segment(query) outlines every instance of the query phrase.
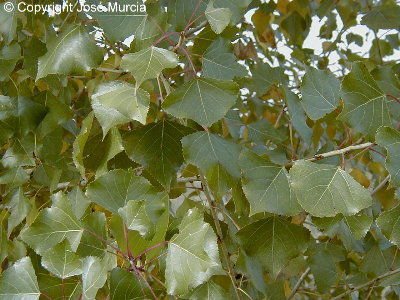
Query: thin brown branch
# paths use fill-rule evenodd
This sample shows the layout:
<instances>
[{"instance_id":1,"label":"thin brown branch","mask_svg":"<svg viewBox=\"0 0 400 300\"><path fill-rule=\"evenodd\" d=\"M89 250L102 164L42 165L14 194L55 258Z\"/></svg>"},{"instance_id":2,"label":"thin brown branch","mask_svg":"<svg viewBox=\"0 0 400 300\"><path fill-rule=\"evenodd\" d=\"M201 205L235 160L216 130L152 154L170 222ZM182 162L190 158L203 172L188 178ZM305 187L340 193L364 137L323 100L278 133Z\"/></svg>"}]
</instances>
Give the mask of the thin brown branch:
<instances>
[{"instance_id":1,"label":"thin brown branch","mask_svg":"<svg viewBox=\"0 0 400 300\"><path fill-rule=\"evenodd\" d=\"M384 95L393 99L397 102L400 103L400 99L390 94L388 94Z\"/></svg>"},{"instance_id":2,"label":"thin brown branch","mask_svg":"<svg viewBox=\"0 0 400 300\"><path fill-rule=\"evenodd\" d=\"M159 248L168 244L170 242L168 241L165 241L161 242L145 250L141 253L132 259L135 261L141 258L141 257L149 252L150 252L155 249Z\"/></svg>"},{"instance_id":3,"label":"thin brown branch","mask_svg":"<svg viewBox=\"0 0 400 300\"><path fill-rule=\"evenodd\" d=\"M123 257L129 261L129 256L127 255L118 248L116 247L110 242L106 240L102 237L96 233L91 231L87 229L82 229L86 232L87 232L108 245L118 253L122 255Z\"/></svg>"}]
</instances>

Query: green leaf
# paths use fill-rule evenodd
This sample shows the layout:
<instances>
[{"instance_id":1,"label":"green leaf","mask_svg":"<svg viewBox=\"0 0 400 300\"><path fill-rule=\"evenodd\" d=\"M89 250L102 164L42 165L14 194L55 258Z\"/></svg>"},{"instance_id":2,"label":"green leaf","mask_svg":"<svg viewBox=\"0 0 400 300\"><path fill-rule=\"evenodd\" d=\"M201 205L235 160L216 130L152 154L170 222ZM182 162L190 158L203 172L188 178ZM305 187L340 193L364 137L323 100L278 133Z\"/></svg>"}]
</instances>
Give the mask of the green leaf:
<instances>
[{"instance_id":1,"label":"green leaf","mask_svg":"<svg viewBox=\"0 0 400 300\"><path fill-rule=\"evenodd\" d=\"M390 210L382 212L378 218L376 220L377 225L379 226L382 231L383 234L394 244L398 246L400 246L400 206L398 206Z\"/></svg>"},{"instance_id":2,"label":"green leaf","mask_svg":"<svg viewBox=\"0 0 400 300\"><path fill-rule=\"evenodd\" d=\"M250 257L256 258L267 271L271 273L271 277L275 279L283 268L288 264L291 259L302 253L307 249L309 241L309 233L307 229L293 224L277 217L270 217L250 224L242 228L236 235L242 243L243 248Z\"/></svg>"},{"instance_id":3,"label":"green leaf","mask_svg":"<svg viewBox=\"0 0 400 300\"><path fill-rule=\"evenodd\" d=\"M146 18L143 18L140 24L137 28L135 32L135 48L139 49L143 49L148 47L152 45L152 43L156 41L156 39L161 37L164 33L159 29L166 30L167 26L167 14L161 7L152 15L148 14Z\"/></svg>"},{"instance_id":4,"label":"green leaf","mask_svg":"<svg viewBox=\"0 0 400 300\"><path fill-rule=\"evenodd\" d=\"M242 19L243 12L249 5L251 2L251 0L218 0L214 1L214 7L222 7L229 8L232 13L231 20L231 24L233 25L240 21L241 17Z\"/></svg>"},{"instance_id":5,"label":"green leaf","mask_svg":"<svg viewBox=\"0 0 400 300\"><path fill-rule=\"evenodd\" d=\"M124 223L127 225L128 229L137 231L141 236L146 237L153 234L155 230L154 225L151 221L147 213L146 208L146 202L144 201L130 200L124 207L119 209L119 213L123 219Z\"/></svg>"},{"instance_id":6,"label":"green leaf","mask_svg":"<svg viewBox=\"0 0 400 300\"><path fill-rule=\"evenodd\" d=\"M43 267L53 274L62 279L81 274L82 272L82 263L80 260L79 256L71 251L69 246L64 239L64 241L53 248L48 250L43 254L41 262Z\"/></svg>"},{"instance_id":7,"label":"green leaf","mask_svg":"<svg viewBox=\"0 0 400 300\"><path fill-rule=\"evenodd\" d=\"M72 207L73 212L77 219L81 219L85 213L90 204L90 202L84 194L79 187L76 187L70 191L67 196L70 203Z\"/></svg>"},{"instance_id":8,"label":"green leaf","mask_svg":"<svg viewBox=\"0 0 400 300\"><path fill-rule=\"evenodd\" d=\"M89 256L84 258L82 264L83 265L82 270L82 291L82 299L88 300L92 300L96 299L96 295L99 289L103 287L107 279L107 273L111 266L109 257L107 256L102 259L97 257Z\"/></svg>"},{"instance_id":9,"label":"green leaf","mask_svg":"<svg viewBox=\"0 0 400 300\"><path fill-rule=\"evenodd\" d=\"M133 160L142 165L165 187L169 187L172 179L176 176L176 172L183 162L181 139L194 131L189 128L169 121L163 120L156 123L149 124L127 134L123 137L125 150L128 156Z\"/></svg>"},{"instance_id":10,"label":"green leaf","mask_svg":"<svg viewBox=\"0 0 400 300\"><path fill-rule=\"evenodd\" d=\"M204 76L208 78L213 78L223 80L231 80L236 77L239 78L245 77L248 73L245 67L241 64L237 63L236 58L231 52L226 44L224 39L220 38L211 44L204 55L202 60Z\"/></svg>"},{"instance_id":11,"label":"green leaf","mask_svg":"<svg viewBox=\"0 0 400 300\"><path fill-rule=\"evenodd\" d=\"M179 32L185 29L186 25L191 22L196 21L191 25L193 26L197 25L202 21L198 19L205 13L207 4L205 1L191 0L182 1L178 0L168 0L168 21L175 29L175 31Z\"/></svg>"},{"instance_id":12,"label":"green leaf","mask_svg":"<svg viewBox=\"0 0 400 300\"><path fill-rule=\"evenodd\" d=\"M14 168L1 170L0 175L0 184L7 184L11 186L11 187L15 186L19 186L27 182L30 178L26 171L21 167L16 167Z\"/></svg>"},{"instance_id":13,"label":"green leaf","mask_svg":"<svg viewBox=\"0 0 400 300\"><path fill-rule=\"evenodd\" d=\"M137 87L139 86L146 80L158 77L162 71L167 68L175 68L178 64L179 61L177 56L174 52L160 48L152 46L137 52L124 55L121 62L121 67L125 70L131 72L135 78Z\"/></svg>"},{"instance_id":14,"label":"green leaf","mask_svg":"<svg viewBox=\"0 0 400 300\"><path fill-rule=\"evenodd\" d=\"M51 276L47 273L38 274L38 280L39 286L41 293L45 294L53 300L64 300L65 298L69 300L78 300L82 292L82 286L80 280L73 279L69 279L63 280L58 278L54 276Z\"/></svg>"},{"instance_id":15,"label":"green leaf","mask_svg":"<svg viewBox=\"0 0 400 300\"><path fill-rule=\"evenodd\" d=\"M76 252L80 257L87 256L92 256L103 257L107 252L107 244L102 241L108 239L107 235L106 220L105 214L101 212L96 211L85 216L81 221L85 230L78 248ZM95 233L95 235L92 234Z\"/></svg>"},{"instance_id":16,"label":"green leaf","mask_svg":"<svg viewBox=\"0 0 400 300\"><path fill-rule=\"evenodd\" d=\"M392 128L386 127L381 127L378 131L376 135L376 140L379 145L386 148L387 152L386 163L386 167L390 175L390 185L399 187L400 185L400 133Z\"/></svg>"},{"instance_id":17,"label":"green leaf","mask_svg":"<svg viewBox=\"0 0 400 300\"><path fill-rule=\"evenodd\" d=\"M102 61L103 57L102 51L100 49L91 39L82 26L68 26L60 36L50 40L47 45L47 53L43 56L39 58L36 80L45 77L50 74L78 75L88 71L98 66L98 64Z\"/></svg>"},{"instance_id":18,"label":"green leaf","mask_svg":"<svg viewBox=\"0 0 400 300\"><path fill-rule=\"evenodd\" d=\"M211 188L221 193L225 192L233 186L237 182L240 177L240 170L238 165L238 161L240 152L240 145L225 139L217 135L206 132L198 132L187 136L182 139L183 151L186 161L200 168L205 174L209 183Z\"/></svg>"},{"instance_id":19,"label":"green leaf","mask_svg":"<svg viewBox=\"0 0 400 300\"><path fill-rule=\"evenodd\" d=\"M327 114L336 109L339 104L340 92L340 82L332 73L326 70L317 70L313 68L308 68L304 77L303 78L300 90L302 95L302 104L307 115L313 120L317 120L322 118Z\"/></svg>"},{"instance_id":20,"label":"green leaf","mask_svg":"<svg viewBox=\"0 0 400 300\"><path fill-rule=\"evenodd\" d=\"M204 222L202 214L198 209L190 209L179 226L179 233L174 235L171 239L168 245L168 249L166 261L166 269L165 273L167 292L172 295L182 295L187 293L194 288L209 280L212 275L218 274L222 271L218 251L217 238L209 224Z\"/></svg>"},{"instance_id":21,"label":"green leaf","mask_svg":"<svg viewBox=\"0 0 400 300\"><path fill-rule=\"evenodd\" d=\"M336 269L336 263L342 261L346 258L344 249L340 247L333 244L323 243L319 244L315 244L307 250L309 264L317 286L319 292L324 293L328 292L337 279L338 275Z\"/></svg>"},{"instance_id":22,"label":"green leaf","mask_svg":"<svg viewBox=\"0 0 400 300\"><path fill-rule=\"evenodd\" d=\"M26 135L27 133L36 129L40 122L41 122L47 111L42 105L27 98L21 96L5 99L8 103L9 108L7 110L3 111L1 117L3 125L8 129L21 135Z\"/></svg>"},{"instance_id":23,"label":"green leaf","mask_svg":"<svg viewBox=\"0 0 400 300\"><path fill-rule=\"evenodd\" d=\"M137 231L141 236L147 239L153 238L157 230L157 224L164 213L167 212L168 214L168 203L169 199L168 194L162 192L147 195L142 198L144 200L130 200L125 207L119 209L119 213L121 216L128 229Z\"/></svg>"},{"instance_id":24,"label":"green leaf","mask_svg":"<svg viewBox=\"0 0 400 300\"><path fill-rule=\"evenodd\" d=\"M304 113L305 113L302 105L301 104L297 95L290 91L289 89L285 88L284 93L288 108L289 115L294 128L295 128L298 133L304 140L308 144L312 143L311 142L313 132L311 128L306 123L307 118Z\"/></svg>"},{"instance_id":25,"label":"green leaf","mask_svg":"<svg viewBox=\"0 0 400 300\"><path fill-rule=\"evenodd\" d=\"M52 196L52 206L41 211L33 224L29 227L22 231L21 236L23 241L33 248L37 253L41 254L45 251L61 242L65 239L67 239L73 252L76 251L82 237L83 229L80 223L76 218L73 212L70 204L66 197L62 192L59 192Z\"/></svg>"},{"instance_id":26,"label":"green leaf","mask_svg":"<svg viewBox=\"0 0 400 300\"><path fill-rule=\"evenodd\" d=\"M24 192L22 188L17 188L11 196L10 200L7 206L11 207L11 213L8 218L7 237L9 237L15 227L19 225L25 218L29 213L31 209L31 204L28 199L24 196Z\"/></svg>"},{"instance_id":27,"label":"green leaf","mask_svg":"<svg viewBox=\"0 0 400 300\"><path fill-rule=\"evenodd\" d=\"M251 70L252 76L252 83L251 81L252 86L259 96L264 95L270 89L272 85L277 84L281 82L285 82L283 70L279 67L272 68L269 64L263 63L257 63L254 69Z\"/></svg>"},{"instance_id":28,"label":"green leaf","mask_svg":"<svg viewBox=\"0 0 400 300\"><path fill-rule=\"evenodd\" d=\"M228 8L215 8L214 6L214 2L213 0L208 3L207 8L205 12L205 15L212 29L216 34L220 34L229 25L232 14L231 10Z\"/></svg>"},{"instance_id":29,"label":"green leaf","mask_svg":"<svg viewBox=\"0 0 400 300\"><path fill-rule=\"evenodd\" d=\"M0 298L6 300L20 299L27 300L34 300L39 299L40 295L39 287L35 273L31 261L30 257L24 257L15 263L5 271L0 278Z\"/></svg>"},{"instance_id":30,"label":"green leaf","mask_svg":"<svg viewBox=\"0 0 400 300\"><path fill-rule=\"evenodd\" d=\"M320 164L304 161L297 161L290 170L290 175L292 187L295 192L300 204L306 212L318 217L332 217L339 213L347 216L354 215L362 209L366 208L372 205L372 199L370 193L363 187L349 174L340 168L330 165Z\"/></svg>"},{"instance_id":31,"label":"green leaf","mask_svg":"<svg viewBox=\"0 0 400 300\"><path fill-rule=\"evenodd\" d=\"M90 12L94 19L96 19L101 29L104 30L105 34L110 41L114 42L121 41L127 38L135 33L135 29L141 24L146 17L146 12L145 7L142 0L137 1L133 2L129 0L114 0L116 1L109 2L111 10L103 12L100 11ZM135 11L129 8L124 10L118 7L124 8L124 5L133 5L138 5L138 9ZM100 2L91 0L87 2L91 2L97 6ZM104 5L108 7L107 1Z\"/></svg>"},{"instance_id":32,"label":"green leaf","mask_svg":"<svg viewBox=\"0 0 400 300\"><path fill-rule=\"evenodd\" d=\"M339 116L339 119L348 123L356 130L370 137L373 137L380 126L391 126L391 120L388 108L388 103L384 93L379 87L366 68L362 63L354 63L350 73L346 75L342 83L342 97L344 104L344 108L342 112Z\"/></svg>"},{"instance_id":33,"label":"green leaf","mask_svg":"<svg viewBox=\"0 0 400 300\"><path fill-rule=\"evenodd\" d=\"M9 45L4 45L0 50L0 81L4 81L9 79L9 75L14 69L17 63L21 57L21 48L19 44L17 43L13 43Z\"/></svg>"},{"instance_id":34,"label":"green leaf","mask_svg":"<svg viewBox=\"0 0 400 300\"><path fill-rule=\"evenodd\" d=\"M5 10L5 4L11 3L16 9L17 5L17 4L15 0L11 0L0 4L0 32L6 42L9 43L15 38L17 26L17 15L18 11L19 10L15 9L11 12Z\"/></svg>"},{"instance_id":35,"label":"green leaf","mask_svg":"<svg viewBox=\"0 0 400 300\"><path fill-rule=\"evenodd\" d=\"M247 125L248 133L248 138L249 140L258 144L264 144L270 141L278 144L284 142L288 136L286 128L281 128L277 129L267 120L263 118Z\"/></svg>"},{"instance_id":36,"label":"green leaf","mask_svg":"<svg viewBox=\"0 0 400 300\"><path fill-rule=\"evenodd\" d=\"M143 199L144 196L149 193L151 186L149 182L145 178L136 176L129 172L124 170L112 170L92 182L87 188L87 195L90 200L112 212L118 214L118 209L123 207L127 204L129 200L138 200Z\"/></svg>"},{"instance_id":37,"label":"green leaf","mask_svg":"<svg viewBox=\"0 0 400 300\"><path fill-rule=\"evenodd\" d=\"M85 178L86 177L84 164L83 160L84 150L85 145L89 137L94 117L94 112L90 112L87 117L82 121L81 130L79 134L76 138L73 143L73 148L72 157L75 165L78 170L83 178Z\"/></svg>"},{"instance_id":38,"label":"green leaf","mask_svg":"<svg viewBox=\"0 0 400 300\"><path fill-rule=\"evenodd\" d=\"M35 166L35 161L33 157L33 153L35 149L35 140L33 135L29 135L21 139L16 139L11 147L7 149L2 158L2 162L3 166L9 168L21 166Z\"/></svg>"},{"instance_id":39,"label":"green leaf","mask_svg":"<svg viewBox=\"0 0 400 300\"><path fill-rule=\"evenodd\" d=\"M202 125L206 126L210 126L225 116L228 110L235 104L239 91L238 85L232 81L225 81L213 79L198 78L184 84L169 95L165 100L162 107L169 113L179 118L190 118Z\"/></svg>"},{"instance_id":40,"label":"green leaf","mask_svg":"<svg viewBox=\"0 0 400 300\"><path fill-rule=\"evenodd\" d=\"M145 91L139 88L137 89L133 86L127 83L118 81L112 81L110 82L104 83L99 86L96 93L92 95L92 107L95 115L103 130L103 136L105 136L112 127L126 123L135 120L145 125L149 106L150 95Z\"/></svg>"},{"instance_id":41,"label":"green leaf","mask_svg":"<svg viewBox=\"0 0 400 300\"><path fill-rule=\"evenodd\" d=\"M118 268L114 268L111 273L110 278L110 300L142 300L145 296L144 292L146 288L142 286L137 276L136 276L131 272L124 269Z\"/></svg>"},{"instance_id":42,"label":"green leaf","mask_svg":"<svg viewBox=\"0 0 400 300\"><path fill-rule=\"evenodd\" d=\"M398 17L400 13L400 7L394 4L392 5L383 5L375 7L362 18L361 23L375 30L384 29L400 29L400 21Z\"/></svg>"},{"instance_id":43,"label":"green leaf","mask_svg":"<svg viewBox=\"0 0 400 300\"><path fill-rule=\"evenodd\" d=\"M209 280L209 281L196 288L191 295L190 294L189 300L224 300L229 298L226 292L220 285L216 284L213 280Z\"/></svg>"},{"instance_id":44,"label":"green leaf","mask_svg":"<svg viewBox=\"0 0 400 300\"><path fill-rule=\"evenodd\" d=\"M250 215L262 212L267 212L291 216L298 214L302 210L293 191L290 186L289 179L289 175L285 167L271 163L269 159L266 159L250 151L241 152L239 163L242 170L242 176L243 190L250 203Z\"/></svg>"}]
</instances>

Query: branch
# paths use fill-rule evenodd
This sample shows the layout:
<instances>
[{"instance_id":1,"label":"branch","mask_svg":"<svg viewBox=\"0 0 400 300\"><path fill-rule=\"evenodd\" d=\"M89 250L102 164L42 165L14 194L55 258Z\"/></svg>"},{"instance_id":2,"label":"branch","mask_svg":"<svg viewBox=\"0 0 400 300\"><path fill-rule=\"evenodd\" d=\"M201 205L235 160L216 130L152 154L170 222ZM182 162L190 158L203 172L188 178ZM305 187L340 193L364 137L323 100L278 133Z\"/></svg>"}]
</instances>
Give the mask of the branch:
<instances>
[{"instance_id":1,"label":"branch","mask_svg":"<svg viewBox=\"0 0 400 300\"><path fill-rule=\"evenodd\" d=\"M376 144L368 142L369 143L358 144L360 145L354 145L344 148L324 153L315 155L314 156L309 158L305 158L304 160L309 161L315 161L334 156L339 155L345 154L351 151L364 149L365 148L369 148L375 146ZM296 160L292 161L287 164L286 163L286 167L292 166Z\"/></svg>"},{"instance_id":2,"label":"branch","mask_svg":"<svg viewBox=\"0 0 400 300\"><path fill-rule=\"evenodd\" d=\"M211 195L205 178L204 177L200 172L200 176L203 187L203 190L209 204L212 217L213 218L217 233L219 241L220 241L222 252L226 265L228 269L228 274L232 282L235 292L236 296L238 300L242 300L241 294L239 292L237 284L235 278L235 274L232 266L230 261L229 254L227 247L224 241L222 231L217 214L213 208L215 206L211 197Z\"/></svg>"},{"instance_id":3,"label":"branch","mask_svg":"<svg viewBox=\"0 0 400 300\"><path fill-rule=\"evenodd\" d=\"M300 286L304 280L307 276L311 269L308 267L304 272L296 283L294 287L291 292L287 298L287 300L289 300L294 297L298 290Z\"/></svg>"},{"instance_id":4,"label":"branch","mask_svg":"<svg viewBox=\"0 0 400 300\"><path fill-rule=\"evenodd\" d=\"M196 32L200 30L207 25L208 21L204 21L197 26L187 31L186 31L185 35L186 37L190 36Z\"/></svg>"},{"instance_id":5,"label":"branch","mask_svg":"<svg viewBox=\"0 0 400 300\"><path fill-rule=\"evenodd\" d=\"M359 290L365 287L367 287L387 277L391 276L395 274L400 273L400 268L393 270L379 276L372 280L353 288L352 289L341 294L331 299L332 300L337 300L341 299L346 296L352 293L357 290Z\"/></svg>"},{"instance_id":6,"label":"branch","mask_svg":"<svg viewBox=\"0 0 400 300\"><path fill-rule=\"evenodd\" d=\"M397 102L400 103L400 99L399 99L396 97L390 94L388 94L384 95L393 99Z\"/></svg>"},{"instance_id":7,"label":"branch","mask_svg":"<svg viewBox=\"0 0 400 300\"><path fill-rule=\"evenodd\" d=\"M371 195L374 195L375 194L386 185L390 178L390 175L389 175L374 189L371 193Z\"/></svg>"}]
</instances>

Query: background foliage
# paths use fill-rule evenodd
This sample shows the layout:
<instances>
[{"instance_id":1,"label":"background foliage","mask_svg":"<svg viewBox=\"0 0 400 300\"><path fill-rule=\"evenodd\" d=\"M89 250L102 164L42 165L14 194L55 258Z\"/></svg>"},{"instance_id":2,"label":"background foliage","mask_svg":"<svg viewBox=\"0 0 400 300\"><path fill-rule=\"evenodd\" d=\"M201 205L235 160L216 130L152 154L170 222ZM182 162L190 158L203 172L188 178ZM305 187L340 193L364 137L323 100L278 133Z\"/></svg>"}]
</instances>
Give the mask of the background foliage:
<instances>
[{"instance_id":1,"label":"background foliage","mask_svg":"<svg viewBox=\"0 0 400 300\"><path fill-rule=\"evenodd\" d=\"M147 0L147 14L127 17L105 13L86 14L77 12L56 14L9 13L0 5L0 113L1 167L0 258L1 264L0 299L275 299L400 299L400 209L398 205L400 194L400 65L394 54L399 52L400 6L392 0L275 0ZM321 52L303 46L314 21L322 22L318 35L322 42ZM354 28L367 28L365 36L358 35ZM368 50L364 54L353 50L355 45ZM289 49L285 56L279 47Z\"/></svg>"}]
</instances>

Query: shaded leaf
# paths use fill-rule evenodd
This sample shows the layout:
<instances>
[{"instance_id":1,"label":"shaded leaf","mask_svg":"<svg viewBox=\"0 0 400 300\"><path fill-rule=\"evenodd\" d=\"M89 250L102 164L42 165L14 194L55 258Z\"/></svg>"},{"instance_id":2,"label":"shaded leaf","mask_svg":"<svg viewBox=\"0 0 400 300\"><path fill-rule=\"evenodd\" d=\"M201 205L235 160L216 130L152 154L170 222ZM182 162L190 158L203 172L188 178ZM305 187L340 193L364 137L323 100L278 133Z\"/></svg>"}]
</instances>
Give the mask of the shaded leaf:
<instances>
[{"instance_id":1,"label":"shaded leaf","mask_svg":"<svg viewBox=\"0 0 400 300\"><path fill-rule=\"evenodd\" d=\"M121 268L114 268L111 273L110 278L110 300L141 300L146 298L144 293L145 289L141 284L137 277L133 273Z\"/></svg>"},{"instance_id":2,"label":"shaded leaf","mask_svg":"<svg viewBox=\"0 0 400 300\"><path fill-rule=\"evenodd\" d=\"M176 176L176 172L183 162L182 146L180 140L185 136L194 131L189 128L173 122L163 120L156 123L149 124L127 134L123 138L125 151L130 158L144 166L163 186L169 187L172 179Z\"/></svg>"},{"instance_id":3,"label":"shaded leaf","mask_svg":"<svg viewBox=\"0 0 400 300\"><path fill-rule=\"evenodd\" d=\"M4 38L4 40L8 43L9 43L15 38L17 26L17 15L18 11L19 10L15 9L11 12L5 10L5 4L7 3L11 3L15 6L12 7L14 7L18 6L15 0L11 0L0 4L0 32Z\"/></svg>"},{"instance_id":4,"label":"shaded leaf","mask_svg":"<svg viewBox=\"0 0 400 300\"><path fill-rule=\"evenodd\" d=\"M376 135L376 140L379 145L386 148L387 152L386 163L386 167L390 175L390 182L391 186L400 186L400 133L392 128L386 127L381 127L378 131Z\"/></svg>"},{"instance_id":5,"label":"shaded leaf","mask_svg":"<svg viewBox=\"0 0 400 300\"><path fill-rule=\"evenodd\" d=\"M311 142L313 132L311 128L307 125L305 113L303 108L297 96L292 92L286 88L284 90L285 97L287 104L290 117L293 126L299 134L304 140L308 144L312 143Z\"/></svg>"},{"instance_id":6,"label":"shaded leaf","mask_svg":"<svg viewBox=\"0 0 400 300\"><path fill-rule=\"evenodd\" d=\"M128 9L122 12L117 8L125 6L123 5L129 5L134 4L129 0L115 0L109 4L111 4L110 10L104 12L96 10L97 11L90 11L90 13L97 21L99 25L105 33L108 39L114 42L120 41L125 39L134 34L136 29L143 21L146 17L146 8L141 0L133 2L139 6L136 13L132 9ZM89 0L94 4L98 6L98 1ZM108 7L107 2L104 6Z\"/></svg>"},{"instance_id":7,"label":"shaded leaf","mask_svg":"<svg viewBox=\"0 0 400 300\"><path fill-rule=\"evenodd\" d=\"M313 68L308 68L304 77L303 76L302 84L300 89L302 94L302 104L307 115L313 120L317 120L336 109L339 104L340 92L340 82L332 73L326 70L317 70Z\"/></svg>"},{"instance_id":8,"label":"shaded leaf","mask_svg":"<svg viewBox=\"0 0 400 300\"><path fill-rule=\"evenodd\" d=\"M214 134L207 132L198 132L187 136L182 139L183 151L186 161L200 168L205 174L210 185L213 189L222 193L231 187L240 177L240 170L238 164L240 149L239 145Z\"/></svg>"},{"instance_id":9,"label":"shaded leaf","mask_svg":"<svg viewBox=\"0 0 400 300\"><path fill-rule=\"evenodd\" d=\"M351 72L347 75L345 77L342 83L342 97L344 104L344 108L342 112L339 116L339 119L348 123L356 130L361 132L370 137L373 137L380 126L391 126L391 122L387 100L383 92L369 73L365 66L361 63L354 63Z\"/></svg>"},{"instance_id":10,"label":"shaded leaf","mask_svg":"<svg viewBox=\"0 0 400 300\"><path fill-rule=\"evenodd\" d=\"M400 206L398 206L388 211L382 212L376 221L377 224L380 228L385 236L394 244L398 246L400 245Z\"/></svg>"},{"instance_id":11,"label":"shaded leaf","mask_svg":"<svg viewBox=\"0 0 400 300\"><path fill-rule=\"evenodd\" d=\"M209 281L196 288L191 295L190 294L189 300L223 300L228 299L228 296L226 292L222 287L211 280L209 280Z\"/></svg>"},{"instance_id":12,"label":"shaded leaf","mask_svg":"<svg viewBox=\"0 0 400 300\"><path fill-rule=\"evenodd\" d=\"M289 262L293 258L302 253L307 249L309 241L309 233L306 229L279 218L275 217L270 217L250 224L242 228L237 235L242 244L244 249L249 256L256 258L267 271L271 273L271 277L275 279L279 273Z\"/></svg>"},{"instance_id":13,"label":"shaded leaf","mask_svg":"<svg viewBox=\"0 0 400 300\"><path fill-rule=\"evenodd\" d=\"M213 42L209 47L204 55L202 60L204 76L210 78L225 80L231 80L236 77L238 78L245 77L248 73L245 67L241 64L237 63L236 58L231 52L226 44L225 45L224 39L220 38Z\"/></svg>"},{"instance_id":14,"label":"shaded leaf","mask_svg":"<svg viewBox=\"0 0 400 300\"><path fill-rule=\"evenodd\" d=\"M291 216L298 214L302 210L293 191L290 186L289 179L289 174L285 168L272 163L268 160L250 151L241 152L239 164L242 170L242 174L243 190L250 203L250 215L262 212L267 212Z\"/></svg>"},{"instance_id":15,"label":"shaded leaf","mask_svg":"<svg viewBox=\"0 0 400 300\"><path fill-rule=\"evenodd\" d=\"M375 30L384 29L400 29L400 21L398 17L400 13L400 7L397 5L382 5L373 8L370 12L363 16L361 23Z\"/></svg>"},{"instance_id":16,"label":"shaded leaf","mask_svg":"<svg viewBox=\"0 0 400 300\"><path fill-rule=\"evenodd\" d=\"M81 130L79 134L76 138L73 143L73 148L72 157L75 165L78 170L83 178L85 178L85 169L83 159L84 148L87 141L88 140L92 125L94 117L94 112L90 112L87 117L82 121Z\"/></svg>"}]
</instances>

